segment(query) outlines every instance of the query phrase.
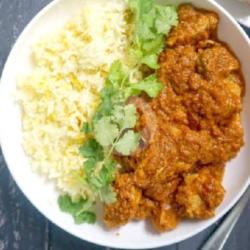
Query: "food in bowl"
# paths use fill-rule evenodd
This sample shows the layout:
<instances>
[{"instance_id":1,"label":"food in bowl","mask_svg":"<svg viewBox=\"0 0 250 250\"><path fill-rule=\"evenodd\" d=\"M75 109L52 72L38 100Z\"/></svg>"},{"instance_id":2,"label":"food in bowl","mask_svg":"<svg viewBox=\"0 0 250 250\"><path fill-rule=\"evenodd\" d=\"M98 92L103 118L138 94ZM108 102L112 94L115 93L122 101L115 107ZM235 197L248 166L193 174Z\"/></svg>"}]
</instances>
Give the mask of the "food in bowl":
<instances>
[{"instance_id":1,"label":"food in bowl","mask_svg":"<svg viewBox=\"0 0 250 250\"><path fill-rule=\"evenodd\" d=\"M212 217L216 207L223 201L224 191L221 183L223 176L225 163L236 155L243 144L243 131L240 120L244 90L244 81L239 62L225 43L221 42L217 39L217 27L219 20L216 13L198 9L190 5L180 5L177 12L173 6L160 6L149 0L139 0L121 1L106 1L104 6L90 1L79 18L67 24L59 34L39 43L35 50L35 67L33 72L18 85L18 99L23 111L23 145L34 169L53 180L61 195L58 200L60 209L73 215L76 223L95 222L94 205L99 201L104 203L104 221L109 228L123 225L132 220L150 219L158 232L174 229L183 218L206 219Z\"/></svg>"}]
</instances>

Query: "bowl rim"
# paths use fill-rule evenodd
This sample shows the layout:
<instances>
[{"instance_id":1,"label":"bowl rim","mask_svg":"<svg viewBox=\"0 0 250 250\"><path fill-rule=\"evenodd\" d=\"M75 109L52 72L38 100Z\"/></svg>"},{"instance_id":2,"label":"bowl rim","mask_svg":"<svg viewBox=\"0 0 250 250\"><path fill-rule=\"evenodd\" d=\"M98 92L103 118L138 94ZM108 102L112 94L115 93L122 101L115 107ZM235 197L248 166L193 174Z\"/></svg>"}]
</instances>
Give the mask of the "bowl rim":
<instances>
[{"instance_id":1,"label":"bowl rim","mask_svg":"<svg viewBox=\"0 0 250 250\"><path fill-rule=\"evenodd\" d=\"M3 156L5 160L7 166L14 180L21 191L31 204L46 218L55 225L62 229L64 231L82 240L101 246L122 249L125 247L120 244L116 244L95 238L82 234L83 235L78 235L66 228L62 222L57 221L51 216L46 214L46 212L42 209L23 191L22 182L18 179L16 179L13 169L9 167L9 158L5 148L5 144L4 141L1 141L1 130L0 132L0 144L2 151ZM135 247L131 245L127 245L125 249L147 249L161 247L179 243L196 235L208 228L217 221L221 218L234 206L245 192L250 184L250 176L243 186L240 191L232 200L226 208L211 219L204 225L191 232L186 233L184 236L180 236L178 240L171 240L165 243L157 243L157 240L153 241L150 245ZM65 0L54 0L41 9L28 23L18 37L15 42L8 56L3 68L1 77L0 82L0 96L2 92L1 90L4 82L6 69L11 57L12 57L15 52L15 49L17 45L22 38L29 30L41 17L45 16L48 11L60 2ZM213 0L204 0L207 2L218 10L230 21L230 25L235 26L240 33L242 38L246 41L250 49L250 40L246 33L240 25L226 9L219 4Z\"/></svg>"}]
</instances>

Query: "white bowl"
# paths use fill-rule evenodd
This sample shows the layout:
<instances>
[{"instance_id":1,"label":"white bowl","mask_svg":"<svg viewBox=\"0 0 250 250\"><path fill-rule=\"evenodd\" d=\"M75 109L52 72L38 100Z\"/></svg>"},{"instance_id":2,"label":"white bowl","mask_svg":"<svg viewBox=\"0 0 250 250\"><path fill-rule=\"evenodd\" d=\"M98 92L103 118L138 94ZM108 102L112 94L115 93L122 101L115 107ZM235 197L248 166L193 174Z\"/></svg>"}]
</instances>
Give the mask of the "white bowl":
<instances>
[{"instance_id":1,"label":"white bowl","mask_svg":"<svg viewBox=\"0 0 250 250\"><path fill-rule=\"evenodd\" d=\"M39 176L32 172L27 159L21 146L21 121L19 108L14 99L13 94L15 90L17 77L26 73L31 69L30 56L30 48L41 36L45 36L50 32L62 26L70 17L78 12L84 4L84 0L55 0L39 13L30 23L26 28L17 41L9 56L3 72L0 88L0 139L4 156L11 172L19 187L38 210L54 223L66 231L84 240L98 244L116 248L135 249L144 249L158 247L176 243L195 235L208 227L222 216L235 204L246 189L250 182L249 178L250 174L249 159L250 136L247 127L250 123L250 104L250 92L248 83L245 100L243 119L245 130L245 146L241 151L237 158L227 164L226 173L224 183L227 193L224 201L216 212L216 216L210 220L196 221L187 221L183 222L173 231L161 234L155 234L150 231L144 222L133 222L117 230L109 231L105 230L100 224L92 225L75 225L71 217L59 211L56 200L57 195L52 185L47 183ZM219 38L228 43L241 61L246 82L250 83L250 74L249 70L250 60L250 44L247 37L241 28L231 16L221 7L212 0L187 0L196 6L216 11L220 15ZM180 0L173 0L160 2L179 4L185 2Z\"/></svg>"},{"instance_id":2,"label":"white bowl","mask_svg":"<svg viewBox=\"0 0 250 250\"><path fill-rule=\"evenodd\" d=\"M250 4L243 0L239 1L240 0L216 0L216 2L220 4L227 10L242 24L248 27L250 27Z\"/></svg>"}]
</instances>

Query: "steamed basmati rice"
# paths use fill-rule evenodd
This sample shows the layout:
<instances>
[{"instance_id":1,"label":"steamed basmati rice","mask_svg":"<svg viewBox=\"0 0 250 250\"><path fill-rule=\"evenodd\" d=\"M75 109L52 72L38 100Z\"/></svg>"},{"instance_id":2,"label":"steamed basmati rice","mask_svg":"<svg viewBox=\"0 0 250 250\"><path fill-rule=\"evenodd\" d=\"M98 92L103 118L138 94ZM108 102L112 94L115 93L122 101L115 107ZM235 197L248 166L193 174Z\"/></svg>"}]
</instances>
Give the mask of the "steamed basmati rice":
<instances>
[{"instance_id":1,"label":"steamed basmati rice","mask_svg":"<svg viewBox=\"0 0 250 250\"><path fill-rule=\"evenodd\" d=\"M115 0L111 1L104 1L100 4L94 1L89 1L84 8L81 15L70 22L58 33L39 42L34 48L34 68L30 75L18 85L18 97L23 113L23 147L30 159L32 168L55 182L57 189L73 196L85 195L88 190L88 185L84 185L82 178L82 172L83 159L79 154L79 147L84 141L84 134L79 132L83 123L90 119L99 102L99 92L103 86L109 68L113 61L119 59L124 62L126 61L126 52L129 43L128 34L129 25L126 20L126 2L122 0Z\"/></svg>"}]
</instances>

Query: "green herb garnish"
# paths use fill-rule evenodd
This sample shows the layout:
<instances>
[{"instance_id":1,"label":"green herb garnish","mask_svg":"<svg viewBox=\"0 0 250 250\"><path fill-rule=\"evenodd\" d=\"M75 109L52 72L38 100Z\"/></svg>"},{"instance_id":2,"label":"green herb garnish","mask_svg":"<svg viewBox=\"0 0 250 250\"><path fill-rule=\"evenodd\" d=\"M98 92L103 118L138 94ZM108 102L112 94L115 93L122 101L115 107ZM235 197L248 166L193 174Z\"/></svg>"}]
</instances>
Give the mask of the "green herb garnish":
<instances>
[{"instance_id":1,"label":"green herb garnish","mask_svg":"<svg viewBox=\"0 0 250 250\"><path fill-rule=\"evenodd\" d=\"M165 37L173 26L178 24L178 15L175 6L166 6L154 4L154 0L129 0L129 8L133 11L134 15L135 22L134 41L133 45L131 49L131 55L138 61L142 64L146 64L150 68L155 69L159 69L158 60L159 53L163 50Z\"/></svg>"},{"instance_id":2,"label":"green herb garnish","mask_svg":"<svg viewBox=\"0 0 250 250\"><path fill-rule=\"evenodd\" d=\"M148 77L142 80L135 84L131 84L126 90L127 92L127 96L139 95L143 92L145 92L149 97L154 98L158 96L158 95L161 91L163 87L163 86L158 80L156 76L156 74L153 74Z\"/></svg>"},{"instance_id":3,"label":"green herb garnish","mask_svg":"<svg viewBox=\"0 0 250 250\"><path fill-rule=\"evenodd\" d=\"M100 94L101 99L100 104L90 123L84 123L81 131L88 136L87 141L80 147L79 152L86 159L83 165L84 181L88 183L93 195L86 199L81 199L74 203L70 197L66 195L59 197L58 202L62 211L72 214L77 224L86 222L92 224L95 220L95 216L91 209L93 208L94 202L98 199L105 203L110 203L115 202L116 196L112 188L112 182L114 181L117 168L117 164L113 158L114 151L124 156L128 156L135 152L139 145L140 138L140 134L134 131L137 120L137 114L136 107L132 104L126 103L129 97L139 95L143 93L147 94L150 98L154 98L158 96L164 86L158 81L155 70L159 68L158 61L159 54L163 50L165 37L173 25L176 25L178 21L176 9L171 6L164 6L155 4L153 0L129 0L129 7L132 13L134 22L134 30L133 41L129 53L132 65L128 66L123 65L120 61L116 61L112 64L103 89ZM130 78L131 74L145 65L155 72L136 83L131 83Z\"/></svg>"},{"instance_id":4,"label":"green herb garnish","mask_svg":"<svg viewBox=\"0 0 250 250\"><path fill-rule=\"evenodd\" d=\"M95 223L96 219L96 217L94 213L90 211L87 211L91 208L92 204L89 200L85 200L81 198L79 201L73 202L70 196L66 195L65 195L58 197L58 202L60 209L64 212L68 213L72 215L74 219L76 224L88 223L92 224Z\"/></svg>"}]
</instances>

